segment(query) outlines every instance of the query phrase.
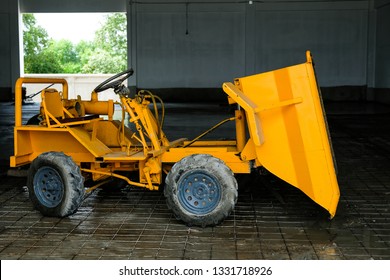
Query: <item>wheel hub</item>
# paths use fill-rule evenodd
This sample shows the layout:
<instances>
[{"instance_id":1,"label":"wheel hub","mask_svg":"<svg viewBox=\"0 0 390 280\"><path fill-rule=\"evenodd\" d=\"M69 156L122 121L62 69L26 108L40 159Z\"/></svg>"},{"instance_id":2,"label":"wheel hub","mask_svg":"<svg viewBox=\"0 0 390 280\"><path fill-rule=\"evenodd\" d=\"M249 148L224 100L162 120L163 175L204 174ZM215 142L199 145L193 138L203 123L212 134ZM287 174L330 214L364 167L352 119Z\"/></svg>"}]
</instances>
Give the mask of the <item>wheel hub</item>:
<instances>
[{"instance_id":1,"label":"wheel hub","mask_svg":"<svg viewBox=\"0 0 390 280\"><path fill-rule=\"evenodd\" d=\"M47 166L39 168L34 177L34 191L40 203L46 207L53 208L59 205L63 198L64 192L64 188L62 179L58 172L54 168Z\"/></svg>"},{"instance_id":2,"label":"wheel hub","mask_svg":"<svg viewBox=\"0 0 390 280\"><path fill-rule=\"evenodd\" d=\"M208 172L196 170L190 172L182 177L179 183L179 201L186 210L194 214L206 214L214 210L219 203L221 198L221 194L220 185L217 179L211 174L208 173Z\"/></svg>"}]
</instances>

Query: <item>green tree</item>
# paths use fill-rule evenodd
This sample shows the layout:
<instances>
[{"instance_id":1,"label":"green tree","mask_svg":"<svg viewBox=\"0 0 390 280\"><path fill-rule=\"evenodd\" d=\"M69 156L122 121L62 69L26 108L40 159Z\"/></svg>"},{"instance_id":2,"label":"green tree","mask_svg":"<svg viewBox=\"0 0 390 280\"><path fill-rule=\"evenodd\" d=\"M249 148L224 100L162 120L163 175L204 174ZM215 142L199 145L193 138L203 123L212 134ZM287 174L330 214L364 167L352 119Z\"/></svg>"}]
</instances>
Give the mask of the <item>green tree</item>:
<instances>
[{"instance_id":1,"label":"green tree","mask_svg":"<svg viewBox=\"0 0 390 280\"><path fill-rule=\"evenodd\" d=\"M57 41L50 39L45 29L38 25L36 20L33 14L23 14L23 18L24 30L23 28L25 73L116 73L127 69L127 52L126 15L122 13L115 13L107 16L105 21L96 32L94 40L91 42L82 41L75 45L69 40L61 40Z\"/></svg>"},{"instance_id":2,"label":"green tree","mask_svg":"<svg viewBox=\"0 0 390 280\"><path fill-rule=\"evenodd\" d=\"M61 72L61 67L57 59L55 54L51 51L47 50L50 43L50 39L48 35L46 30L37 24L34 14L23 14L23 23L24 61L24 69L25 73L57 73Z\"/></svg>"},{"instance_id":3,"label":"green tree","mask_svg":"<svg viewBox=\"0 0 390 280\"><path fill-rule=\"evenodd\" d=\"M34 14L23 14L22 21L23 19L23 31L24 53L27 56L37 54L47 47L49 41L49 37L46 30L40 26L37 26L36 20Z\"/></svg>"},{"instance_id":4,"label":"green tree","mask_svg":"<svg viewBox=\"0 0 390 280\"><path fill-rule=\"evenodd\" d=\"M108 52L102 49L98 48L90 55L89 60L82 68L84 73L98 73L102 74L109 73L117 73L125 70L127 65L120 56L113 56Z\"/></svg>"},{"instance_id":5,"label":"green tree","mask_svg":"<svg viewBox=\"0 0 390 280\"><path fill-rule=\"evenodd\" d=\"M114 13L106 16L106 21L100 29L96 31L94 40L95 44L109 53L113 55L122 57L123 58L127 58L127 26L126 15L123 13Z\"/></svg>"},{"instance_id":6,"label":"green tree","mask_svg":"<svg viewBox=\"0 0 390 280\"><path fill-rule=\"evenodd\" d=\"M61 67L62 73L79 73L81 70L81 63L80 58L75 45L69 40L61 39L63 40L56 41L52 40L49 45L48 49L55 53L59 63Z\"/></svg>"},{"instance_id":7,"label":"green tree","mask_svg":"<svg viewBox=\"0 0 390 280\"><path fill-rule=\"evenodd\" d=\"M42 73L63 73L62 67L59 61L58 55L52 48L47 48L36 54L26 57L25 55L25 73L35 73L33 74Z\"/></svg>"},{"instance_id":8,"label":"green tree","mask_svg":"<svg viewBox=\"0 0 390 280\"><path fill-rule=\"evenodd\" d=\"M104 24L96 31L92 49L83 53L89 55L87 59L83 58L80 60L85 61L85 63L82 68L82 73L115 73L123 71L127 68L127 26L126 15L123 13L115 13L107 16Z\"/></svg>"},{"instance_id":9,"label":"green tree","mask_svg":"<svg viewBox=\"0 0 390 280\"><path fill-rule=\"evenodd\" d=\"M94 42L81 40L75 47L76 53L78 54L80 61L81 65L83 65L87 63L89 59L89 58L92 54L95 47L93 43Z\"/></svg>"},{"instance_id":10,"label":"green tree","mask_svg":"<svg viewBox=\"0 0 390 280\"><path fill-rule=\"evenodd\" d=\"M24 27L23 32L24 54L24 73L79 73L81 70L80 60L75 47L70 40L63 40L57 41L50 39L46 30L38 25L34 15L32 14L23 14L23 23Z\"/></svg>"}]
</instances>

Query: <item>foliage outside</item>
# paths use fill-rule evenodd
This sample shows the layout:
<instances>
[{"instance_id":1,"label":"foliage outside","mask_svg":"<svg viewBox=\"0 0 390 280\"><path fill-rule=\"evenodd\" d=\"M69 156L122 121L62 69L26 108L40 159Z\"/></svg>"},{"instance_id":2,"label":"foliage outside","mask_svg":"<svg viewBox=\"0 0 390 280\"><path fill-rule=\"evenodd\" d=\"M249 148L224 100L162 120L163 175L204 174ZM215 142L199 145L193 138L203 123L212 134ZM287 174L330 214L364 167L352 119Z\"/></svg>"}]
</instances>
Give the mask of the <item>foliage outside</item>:
<instances>
[{"instance_id":1,"label":"foliage outside","mask_svg":"<svg viewBox=\"0 0 390 280\"><path fill-rule=\"evenodd\" d=\"M114 13L107 16L104 24L97 30L93 41L82 41L75 45L69 40L64 39L57 41L50 38L46 30L37 24L36 20L33 14L23 14L24 73L64 73L73 74L77 73L94 74L100 74L117 73L123 71L127 68L127 45L126 22L126 15L122 13Z\"/></svg>"}]
</instances>

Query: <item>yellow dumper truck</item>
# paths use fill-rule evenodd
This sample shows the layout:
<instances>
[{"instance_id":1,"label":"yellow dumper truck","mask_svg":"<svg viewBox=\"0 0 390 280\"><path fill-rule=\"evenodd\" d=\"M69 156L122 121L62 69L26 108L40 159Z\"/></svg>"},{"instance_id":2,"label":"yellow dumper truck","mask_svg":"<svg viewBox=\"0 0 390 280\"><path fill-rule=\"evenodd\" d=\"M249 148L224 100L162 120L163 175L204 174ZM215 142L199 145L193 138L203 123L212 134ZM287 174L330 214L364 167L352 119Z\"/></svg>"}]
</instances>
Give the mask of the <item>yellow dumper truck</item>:
<instances>
[{"instance_id":1,"label":"yellow dumper truck","mask_svg":"<svg viewBox=\"0 0 390 280\"><path fill-rule=\"evenodd\" d=\"M202 137L207 131L194 139L167 139L163 129L164 108L162 100L148 91L141 91L133 95L123 83L134 71L130 69L118 74L101 83L92 91L90 100L68 99L68 85L65 79L21 78L16 82L15 101L14 154L10 159L11 168L29 165L27 184L32 203L43 215L61 217L67 216L76 212L86 194L115 178L124 180L128 185L157 190L164 184L162 175L166 173L164 191L167 204L177 218L190 225L211 226L219 224L231 213L237 201L238 193L236 174L248 174L260 168L264 168L278 177L299 189L334 216L339 198L339 192L331 143L319 89L316 80L311 54L307 51L305 63L273 71L235 79L233 83L227 82L221 86L227 95L229 104L237 104L234 115L211 128L212 130L229 121L235 122L236 136L234 140L204 141ZM27 124L22 124L22 84L36 83L62 84L62 92L50 87L42 90L39 121ZM113 100L99 101L98 94L110 88L119 96L123 119L114 119L115 104Z\"/></svg>"}]
</instances>

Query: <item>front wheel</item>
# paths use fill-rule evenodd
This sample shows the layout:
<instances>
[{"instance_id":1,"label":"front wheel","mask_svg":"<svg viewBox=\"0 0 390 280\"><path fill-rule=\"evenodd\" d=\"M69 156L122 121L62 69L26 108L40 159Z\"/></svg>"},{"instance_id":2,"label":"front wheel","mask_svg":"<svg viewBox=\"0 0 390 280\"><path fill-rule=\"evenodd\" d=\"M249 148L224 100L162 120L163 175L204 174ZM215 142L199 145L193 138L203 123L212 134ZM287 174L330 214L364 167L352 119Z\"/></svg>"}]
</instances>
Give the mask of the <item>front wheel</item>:
<instances>
[{"instance_id":1,"label":"front wheel","mask_svg":"<svg viewBox=\"0 0 390 280\"><path fill-rule=\"evenodd\" d=\"M80 169L73 161L70 157L61 152L46 152L35 158L31 164L28 172L27 185L29 192L30 199L36 209L46 216L64 217L72 214L77 211L84 197L84 179L81 174Z\"/></svg>"},{"instance_id":2,"label":"front wheel","mask_svg":"<svg viewBox=\"0 0 390 280\"><path fill-rule=\"evenodd\" d=\"M213 226L218 224L228 217L235 206L238 194L237 189L237 182L232 171L226 165L223 161L208 154L195 154L184 158L175 164L167 176L165 182L166 183L164 191L168 207L173 211L176 217L189 225L202 226Z\"/></svg>"}]
</instances>

